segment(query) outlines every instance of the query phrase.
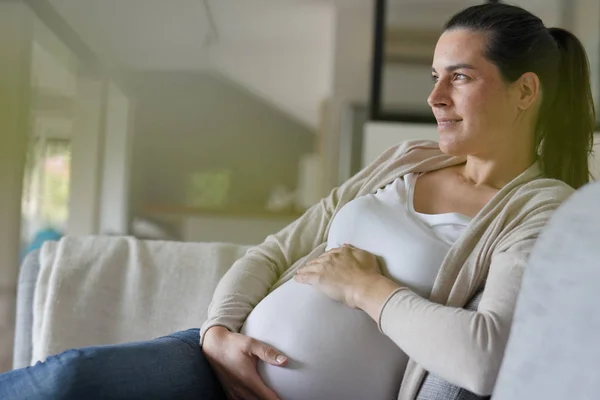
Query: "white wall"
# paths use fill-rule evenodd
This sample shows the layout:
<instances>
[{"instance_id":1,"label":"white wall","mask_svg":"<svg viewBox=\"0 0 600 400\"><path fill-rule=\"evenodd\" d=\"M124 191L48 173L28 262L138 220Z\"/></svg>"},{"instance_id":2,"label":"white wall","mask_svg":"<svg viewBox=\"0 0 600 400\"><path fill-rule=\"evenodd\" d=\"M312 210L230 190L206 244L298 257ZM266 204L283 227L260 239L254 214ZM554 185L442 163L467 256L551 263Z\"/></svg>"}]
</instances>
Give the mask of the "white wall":
<instances>
[{"instance_id":1,"label":"white wall","mask_svg":"<svg viewBox=\"0 0 600 400\"><path fill-rule=\"evenodd\" d=\"M67 234L75 236L98 234L98 224L100 197L100 184L104 137L104 102L106 98L106 85L101 79L83 76L79 78L76 106L74 114L74 126L72 140L71 173L69 200L69 216L67 224Z\"/></svg>"},{"instance_id":2,"label":"white wall","mask_svg":"<svg viewBox=\"0 0 600 400\"><path fill-rule=\"evenodd\" d=\"M333 96L347 101L364 102L368 100L370 84L373 28L373 5L369 2L365 2L360 6L353 7L340 5L336 8L335 42L333 73Z\"/></svg>"},{"instance_id":3,"label":"white wall","mask_svg":"<svg viewBox=\"0 0 600 400\"><path fill-rule=\"evenodd\" d=\"M325 3L288 3L256 2L251 6L236 2L235 9L248 7L245 13L240 11L227 13L229 19L220 21L225 33L209 47L209 66L214 71L245 87L254 94L261 97L275 107L285 112L311 129L316 129L319 122L319 109L322 101L330 95L332 78L335 14L333 5ZM233 5L233 3L224 2L217 7L217 17L219 12L226 13L222 8Z\"/></svg>"},{"instance_id":4,"label":"white wall","mask_svg":"<svg viewBox=\"0 0 600 400\"><path fill-rule=\"evenodd\" d=\"M106 101L105 133L100 200L99 227L100 233L127 234L129 223L129 204L132 149L132 137L133 133L131 115L132 109L130 99L115 84L109 83Z\"/></svg>"},{"instance_id":5,"label":"white wall","mask_svg":"<svg viewBox=\"0 0 600 400\"><path fill-rule=\"evenodd\" d=\"M600 0L573 0L571 4L573 8L572 20L567 26L573 33L577 35L584 45L586 49L590 63L592 91L594 97L597 115L597 120L600 113L600 32Z\"/></svg>"},{"instance_id":6,"label":"white wall","mask_svg":"<svg viewBox=\"0 0 600 400\"><path fill-rule=\"evenodd\" d=\"M327 43L328 38L325 36L323 46L303 46L291 44L287 46L278 47L265 44L246 46L223 45L212 51L211 56L211 65L214 71L244 87L253 94L258 96L274 107L284 112L304 125L309 128L315 130L319 121L319 107L322 101L329 96L330 88L330 54Z\"/></svg>"},{"instance_id":7,"label":"white wall","mask_svg":"<svg viewBox=\"0 0 600 400\"><path fill-rule=\"evenodd\" d=\"M511 1L502 1L511 4L517 5L529 11L540 18L547 27L555 27L557 26L564 27L565 21L565 4L573 4L573 0L515 0Z\"/></svg>"},{"instance_id":8,"label":"white wall","mask_svg":"<svg viewBox=\"0 0 600 400\"><path fill-rule=\"evenodd\" d=\"M21 197L29 123L29 104L31 73L31 49L33 17L28 8L20 1L2 1L0 5L0 373L9 370L11 365L14 330L15 298L19 261L21 209Z\"/></svg>"},{"instance_id":9,"label":"white wall","mask_svg":"<svg viewBox=\"0 0 600 400\"><path fill-rule=\"evenodd\" d=\"M340 142L342 125L342 117L347 105L352 103L367 104L369 94L371 62L373 8L371 2L350 3L338 2L335 11L335 21L332 88L330 100L324 105L323 120L321 124L319 143L319 151L322 157L322 175L321 180L323 187L321 191L323 195L339 184L340 148L344 147Z\"/></svg>"},{"instance_id":10,"label":"white wall","mask_svg":"<svg viewBox=\"0 0 600 400\"><path fill-rule=\"evenodd\" d=\"M128 80L133 84L136 100L136 132L134 146L134 159L133 200L135 212L141 212L146 206L154 204L185 205L189 200L189 179L195 173L213 171L231 171L231 185L228 191L227 207L257 210L264 207L273 188L281 184L291 189L296 188L299 162L303 154L314 151L315 136L312 131L287 115L228 79L208 73L189 74L153 72L149 73L133 73Z\"/></svg>"},{"instance_id":11,"label":"white wall","mask_svg":"<svg viewBox=\"0 0 600 400\"><path fill-rule=\"evenodd\" d=\"M198 73L211 68L226 75L230 79L243 85L314 130L318 124L318 107L330 91L334 19L334 4L324 1L230 0L215 0L206 2L195 0L107 0L88 2L77 0L48 0L68 23L106 64L129 70Z\"/></svg>"},{"instance_id":12,"label":"white wall","mask_svg":"<svg viewBox=\"0 0 600 400\"><path fill-rule=\"evenodd\" d=\"M33 18L28 8L19 1L0 2L0 201L0 286L11 287L15 284L18 270L19 260L21 209L21 197L27 140L29 132L29 107L31 71L31 49Z\"/></svg>"},{"instance_id":13,"label":"white wall","mask_svg":"<svg viewBox=\"0 0 600 400\"><path fill-rule=\"evenodd\" d=\"M75 61L52 53L57 46L47 42L59 41L53 34L38 21L36 23L35 40L32 45L32 82L38 92L66 96L64 97L76 95L77 83L73 72L75 65Z\"/></svg>"}]
</instances>

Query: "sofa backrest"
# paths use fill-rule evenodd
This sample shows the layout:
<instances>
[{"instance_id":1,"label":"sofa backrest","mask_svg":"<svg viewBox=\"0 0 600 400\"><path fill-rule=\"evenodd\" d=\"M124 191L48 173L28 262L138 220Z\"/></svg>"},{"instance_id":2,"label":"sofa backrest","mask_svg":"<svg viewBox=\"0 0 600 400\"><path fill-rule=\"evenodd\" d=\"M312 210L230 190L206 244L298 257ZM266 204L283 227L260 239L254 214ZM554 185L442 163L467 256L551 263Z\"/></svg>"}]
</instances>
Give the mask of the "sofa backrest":
<instances>
[{"instance_id":1,"label":"sofa backrest","mask_svg":"<svg viewBox=\"0 0 600 400\"><path fill-rule=\"evenodd\" d=\"M523 400L527 399L562 400L566 399L587 400L600 398L600 181L579 190L559 208L536 243L524 276L509 341L493 397L494 400Z\"/></svg>"}]
</instances>

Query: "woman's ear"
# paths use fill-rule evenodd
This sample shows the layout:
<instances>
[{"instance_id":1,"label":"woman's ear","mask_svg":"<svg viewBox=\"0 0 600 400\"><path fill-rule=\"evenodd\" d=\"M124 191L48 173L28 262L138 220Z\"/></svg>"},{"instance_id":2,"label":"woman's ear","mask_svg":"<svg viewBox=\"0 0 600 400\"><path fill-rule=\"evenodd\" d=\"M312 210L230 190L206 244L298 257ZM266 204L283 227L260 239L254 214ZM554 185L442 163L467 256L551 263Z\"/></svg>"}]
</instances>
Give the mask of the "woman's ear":
<instances>
[{"instance_id":1,"label":"woman's ear","mask_svg":"<svg viewBox=\"0 0 600 400\"><path fill-rule=\"evenodd\" d=\"M516 86L515 88L517 92L517 107L523 111L528 110L531 106L535 104L537 100L540 97L541 87L539 78L536 73L528 72L525 73L515 82Z\"/></svg>"}]
</instances>

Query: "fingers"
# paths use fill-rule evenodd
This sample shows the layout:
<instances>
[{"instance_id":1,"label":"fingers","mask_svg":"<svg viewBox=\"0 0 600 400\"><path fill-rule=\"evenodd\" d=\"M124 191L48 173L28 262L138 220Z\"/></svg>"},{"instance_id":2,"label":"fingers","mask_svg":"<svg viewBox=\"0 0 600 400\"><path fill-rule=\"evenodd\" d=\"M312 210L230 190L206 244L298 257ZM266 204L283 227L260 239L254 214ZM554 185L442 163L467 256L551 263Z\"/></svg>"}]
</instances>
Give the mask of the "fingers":
<instances>
[{"instance_id":1,"label":"fingers","mask_svg":"<svg viewBox=\"0 0 600 400\"><path fill-rule=\"evenodd\" d=\"M283 366L287 364L288 358L272 347L253 339L253 346L252 353L261 360L269 364L276 366ZM257 399L264 400L280 400L277 396L269 387L265 385L257 371L253 369L245 381L246 386L250 389L253 394L255 394Z\"/></svg>"},{"instance_id":2,"label":"fingers","mask_svg":"<svg viewBox=\"0 0 600 400\"><path fill-rule=\"evenodd\" d=\"M273 348L257 340L253 340L251 351L253 355L257 356L260 359L265 362L275 366L283 366L288 362L288 358Z\"/></svg>"},{"instance_id":3,"label":"fingers","mask_svg":"<svg viewBox=\"0 0 600 400\"><path fill-rule=\"evenodd\" d=\"M237 386L233 386L227 393L227 400L263 400L263 398L259 395L255 393L248 387Z\"/></svg>"},{"instance_id":4,"label":"fingers","mask_svg":"<svg viewBox=\"0 0 600 400\"><path fill-rule=\"evenodd\" d=\"M262 380L256 369L255 361L248 359L245 367L238 371L239 375L231 379L224 379L222 383L226 392L228 400L280 400L277 396Z\"/></svg>"},{"instance_id":5,"label":"fingers","mask_svg":"<svg viewBox=\"0 0 600 400\"><path fill-rule=\"evenodd\" d=\"M297 269L296 274L317 273L322 267L320 263L316 262L311 262Z\"/></svg>"},{"instance_id":6,"label":"fingers","mask_svg":"<svg viewBox=\"0 0 600 400\"><path fill-rule=\"evenodd\" d=\"M266 386L257 372L255 367L250 360L247 368L239 376L233 379L227 379L222 381L228 400L279 400L276 394L271 389Z\"/></svg>"},{"instance_id":7,"label":"fingers","mask_svg":"<svg viewBox=\"0 0 600 400\"><path fill-rule=\"evenodd\" d=\"M279 400L278 396L267 386L264 383L257 372L255 378L251 379L247 382L248 387L252 393L256 396L257 399L264 400Z\"/></svg>"},{"instance_id":8,"label":"fingers","mask_svg":"<svg viewBox=\"0 0 600 400\"><path fill-rule=\"evenodd\" d=\"M227 400L263 400L259 396L255 394L250 390L246 388L238 387L234 387L226 392Z\"/></svg>"},{"instance_id":9,"label":"fingers","mask_svg":"<svg viewBox=\"0 0 600 400\"><path fill-rule=\"evenodd\" d=\"M228 400L279 400L275 393L265 385L256 369L258 359L275 366L283 366L288 362L287 357L268 345L243 335L229 332L227 340L215 341L216 345L224 347L225 351L219 351L204 349L207 359L213 368L227 395Z\"/></svg>"},{"instance_id":10,"label":"fingers","mask_svg":"<svg viewBox=\"0 0 600 400\"><path fill-rule=\"evenodd\" d=\"M294 276L294 280L299 283L306 283L311 284L315 283L315 280L318 279L318 275L311 272L306 273L304 272L297 272Z\"/></svg>"}]
</instances>

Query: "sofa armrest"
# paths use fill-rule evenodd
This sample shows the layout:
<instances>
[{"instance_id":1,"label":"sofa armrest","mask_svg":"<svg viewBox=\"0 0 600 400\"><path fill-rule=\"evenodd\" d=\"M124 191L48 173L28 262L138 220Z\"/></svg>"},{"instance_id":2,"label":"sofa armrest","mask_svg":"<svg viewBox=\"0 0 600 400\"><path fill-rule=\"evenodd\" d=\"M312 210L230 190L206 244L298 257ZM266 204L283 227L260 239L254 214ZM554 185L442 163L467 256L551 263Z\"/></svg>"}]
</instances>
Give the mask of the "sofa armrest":
<instances>
[{"instance_id":1,"label":"sofa armrest","mask_svg":"<svg viewBox=\"0 0 600 400\"><path fill-rule=\"evenodd\" d=\"M13 360L13 369L22 368L30 365L32 353L32 335L33 313L33 301L36 284L40 267L39 259L40 249L32 251L28 254L21 265L19 275L17 291L17 296L16 315L14 345Z\"/></svg>"}]
</instances>

